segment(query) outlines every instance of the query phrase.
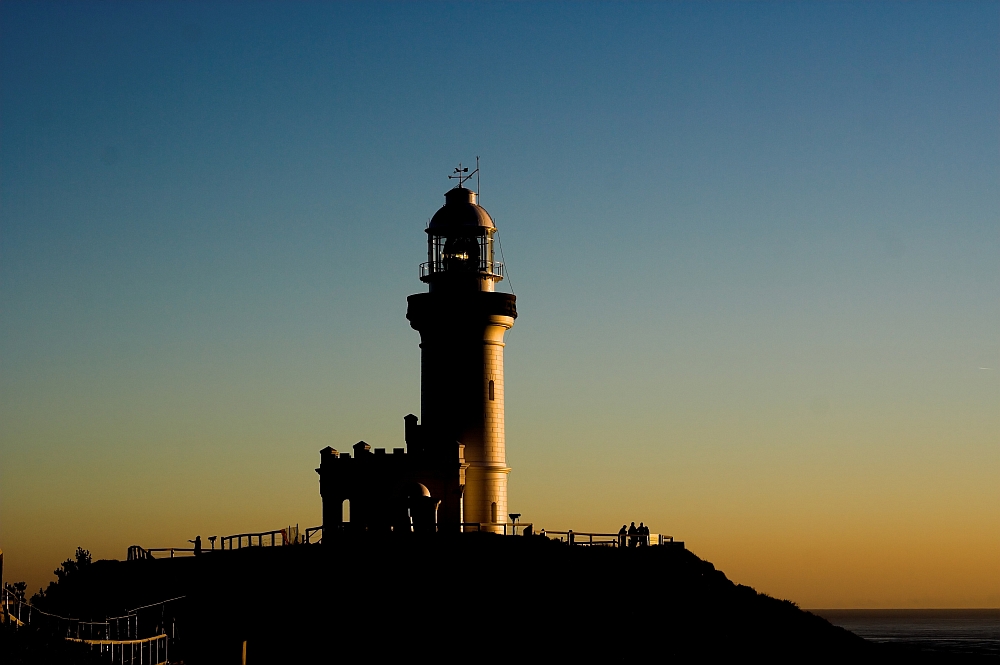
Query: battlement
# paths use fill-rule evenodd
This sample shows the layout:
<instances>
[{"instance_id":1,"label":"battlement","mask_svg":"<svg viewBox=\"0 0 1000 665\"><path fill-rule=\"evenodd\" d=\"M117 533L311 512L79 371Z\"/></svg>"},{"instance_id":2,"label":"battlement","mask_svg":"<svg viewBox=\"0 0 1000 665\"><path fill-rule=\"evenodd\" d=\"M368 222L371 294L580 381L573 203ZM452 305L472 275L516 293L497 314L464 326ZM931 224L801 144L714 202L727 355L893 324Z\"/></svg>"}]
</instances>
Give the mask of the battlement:
<instances>
[{"instance_id":1,"label":"battlement","mask_svg":"<svg viewBox=\"0 0 1000 665\"><path fill-rule=\"evenodd\" d=\"M465 487L465 473L468 466L464 457L464 445L429 435L418 423L417 417L411 414L405 417L405 438L408 449L394 447L390 455L385 448L372 449L364 440L352 445L352 452L341 452L331 447L320 450L321 464L316 470L320 477L320 492L323 498L324 526L357 531L418 531L459 530L462 519L461 503ZM344 521L344 503L350 506L350 521Z\"/></svg>"},{"instance_id":2,"label":"battlement","mask_svg":"<svg viewBox=\"0 0 1000 665\"><path fill-rule=\"evenodd\" d=\"M327 447L321 450L321 463L328 461L328 459L346 463L350 460L356 460L366 463L370 461L379 461L384 458L391 460L395 463L403 463L408 457L405 448L393 448L391 454L387 454L385 447L372 450L370 445L362 440L352 446L354 456L349 452L341 452L331 447Z\"/></svg>"}]
</instances>

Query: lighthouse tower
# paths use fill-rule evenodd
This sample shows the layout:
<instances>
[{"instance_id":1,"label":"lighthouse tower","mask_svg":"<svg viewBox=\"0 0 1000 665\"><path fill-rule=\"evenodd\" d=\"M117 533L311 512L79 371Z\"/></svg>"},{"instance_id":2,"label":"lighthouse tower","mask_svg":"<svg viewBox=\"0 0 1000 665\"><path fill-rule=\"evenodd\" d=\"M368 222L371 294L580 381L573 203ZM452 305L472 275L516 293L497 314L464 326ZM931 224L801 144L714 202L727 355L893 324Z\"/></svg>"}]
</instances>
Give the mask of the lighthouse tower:
<instances>
[{"instance_id":1,"label":"lighthouse tower","mask_svg":"<svg viewBox=\"0 0 1000 665\"><path fill-rule=\"evenodd\" d=\"M428 261L420 266L420 279L428 285L428 292L408 296L407 318L421 337L421 437L429 443L435 441L442 446L458 444L464 450L461 522L483 524L483 530L500 530L487 525L505 523L507 515L507 481L510 470L505 459L503 337L516 318L515 295L495 291L496 284L503 279L503 265L494 259L495 224L486 210L478 205L476 193L464 187L460 177L459 186L445 193L445 205L436 212L428 226Z\"/></svg>"}]
</instances>

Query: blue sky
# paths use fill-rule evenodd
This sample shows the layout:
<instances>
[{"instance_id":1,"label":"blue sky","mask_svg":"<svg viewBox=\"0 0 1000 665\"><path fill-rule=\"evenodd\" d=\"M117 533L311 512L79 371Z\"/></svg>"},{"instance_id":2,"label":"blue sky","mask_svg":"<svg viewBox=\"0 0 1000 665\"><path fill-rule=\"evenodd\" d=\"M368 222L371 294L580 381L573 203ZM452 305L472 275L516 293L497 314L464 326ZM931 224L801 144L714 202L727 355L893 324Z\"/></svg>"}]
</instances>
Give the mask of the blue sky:
<instances>
[{"instance_id":1,"label":"blue sky","mask_svg":"<svg viewBox=\"0 0 1000 665\"><path fill-rule=\"evenodd\" d=\"M417 337L404 320L405 296L422 289L416 270L425 253L423 224L442 203L450 168L482 158L482 203L496 218L521 316L507 339L507 417L512 509L552 528L613 529L623 520L646 519L748 582L812 605L990 604L971 579L905 596L942 562L914 558L913 575L873 590L869 579L932 527L966 543L946 565L962 567L1000 550L981 525L1000 524L995 498L1000 432L1000 195L1000 4L990 3L505 3L379 4L7 3L0 8L0 468L0 539L14 570L35 581L81 543L103 556L121 556L125 546L318 520L314 465L325 445L400 445L403 414L419 411ZM780 573L780 557L746 554L740 525L816 548L815 524L857 535L913 523L855 566L796 577Z\"/></svg>"}]
</instances>

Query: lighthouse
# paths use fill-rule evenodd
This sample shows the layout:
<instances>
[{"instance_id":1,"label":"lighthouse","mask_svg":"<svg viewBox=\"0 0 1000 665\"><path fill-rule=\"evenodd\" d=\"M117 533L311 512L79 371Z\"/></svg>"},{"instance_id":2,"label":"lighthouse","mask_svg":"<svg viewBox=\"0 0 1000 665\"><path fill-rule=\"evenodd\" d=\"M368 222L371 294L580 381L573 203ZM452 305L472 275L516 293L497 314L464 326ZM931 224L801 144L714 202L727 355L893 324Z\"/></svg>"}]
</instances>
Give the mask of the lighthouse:
<instances>
[{"instance_id":1,"label":"lighthouse","mask_svg":"<svg viewBox=\"0 0 1000 665\"><path fill-rule=\"evenodd\" d=\"M477 193L463 186L471 173L457 168L458 186L445 193L445 203L427 225L428 260L420 265L420 279L427 284L427 292L408 296L407 318L420 335L421 361L421 418L409 413L404 419L406 449L373 448L363 440L352 445L349 452L327 447L320 451L320 492L323 498L324 542L342 533L389 532L457 533L464 530L503 532L507 514L507 481L510 470L506 462L504 419L504 336L516 320L515 295L495 291L503 276L503 265L494 258L495 223L477 201Z\"/></svg>"},{"instance_id":2,"label":"lighthouse","mask_svg":"<svg viewBox=\"0 0 1000 665\"><path fill-rule=\"evenodd\" d=\"M503 264L495 259L494 240L497 229L490 215L478 203L477 193L466 188L460 171L458 186L445 193L445 203L427 225L427 261L420 266L420 278L427 286L426 292L408 296L407 318L420 335L421 363L421 440L450 446L456 444L462 453L459 516L461 523L479 523L482 530L499 531L507 516L507 485L510 468L506 462L504 404L504 337L517 316L514 295L495 291L504 276Z\"/></svg>"}]
</instances>

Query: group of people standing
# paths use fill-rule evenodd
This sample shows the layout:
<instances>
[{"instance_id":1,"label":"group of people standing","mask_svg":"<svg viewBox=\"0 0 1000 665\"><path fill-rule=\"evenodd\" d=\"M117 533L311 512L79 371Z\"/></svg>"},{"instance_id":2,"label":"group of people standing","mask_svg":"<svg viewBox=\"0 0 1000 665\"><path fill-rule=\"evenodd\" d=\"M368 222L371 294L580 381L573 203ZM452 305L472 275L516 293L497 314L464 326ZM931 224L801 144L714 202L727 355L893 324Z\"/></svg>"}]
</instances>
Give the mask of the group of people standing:
<instances>
[{"instance_id":1,"label":"group of people standing","mask_svg":"<svg viewBox=\"0 0 1000 665\"><path fill-rule=\"evenodd\" d=\"M619 547L623 548L627 546L631 548L650 545L650 529L641 522L638 528L633 521L628 528L624 524L618 533Z\"/></svg>"}]
</instances>

